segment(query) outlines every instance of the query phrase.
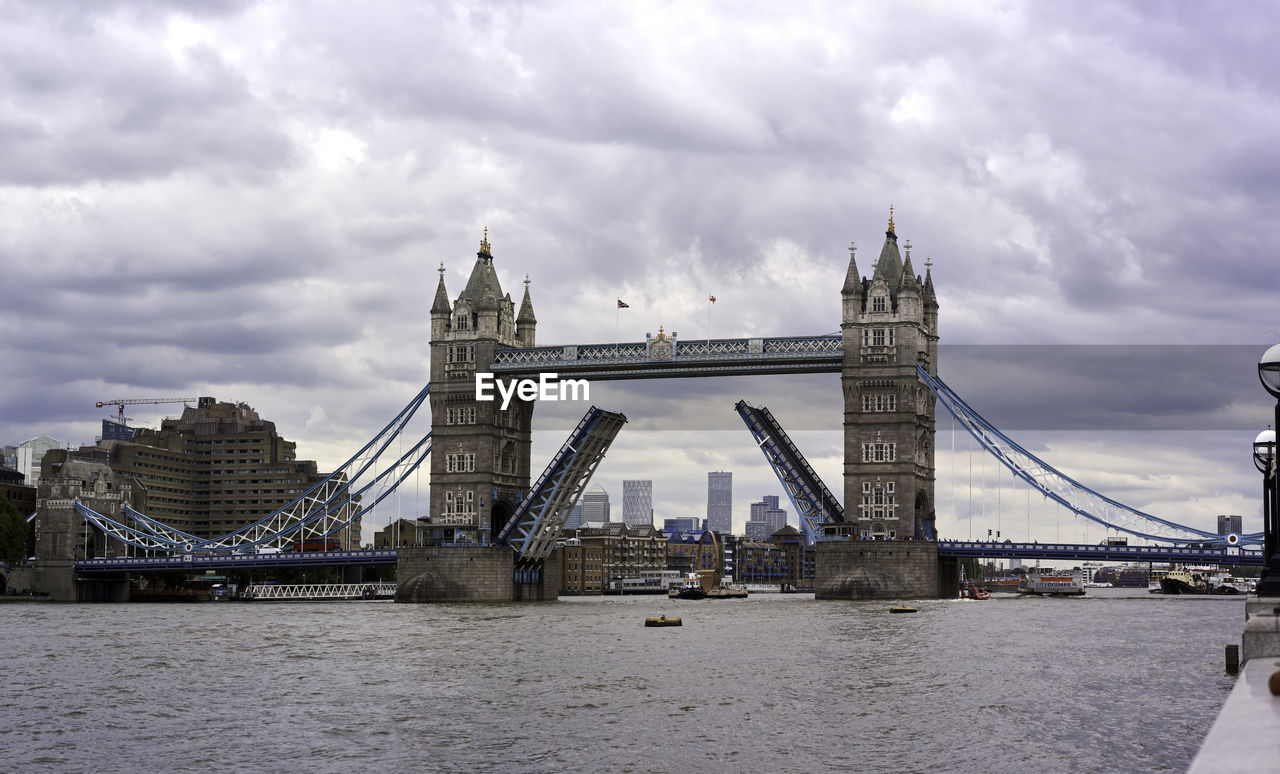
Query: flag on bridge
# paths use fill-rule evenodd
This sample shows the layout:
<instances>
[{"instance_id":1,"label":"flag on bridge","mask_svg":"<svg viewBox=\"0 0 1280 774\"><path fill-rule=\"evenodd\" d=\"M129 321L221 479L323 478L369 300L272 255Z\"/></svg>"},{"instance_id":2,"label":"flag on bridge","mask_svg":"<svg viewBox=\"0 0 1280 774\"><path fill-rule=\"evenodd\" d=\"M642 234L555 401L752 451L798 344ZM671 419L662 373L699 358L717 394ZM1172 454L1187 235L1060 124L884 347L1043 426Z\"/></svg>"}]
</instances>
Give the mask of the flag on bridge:
<instances>
[{"instance_id":1,"label":"flag on bridge","mask_svg":"<svg viewBox=\"0 0 1280 774\"><path fill-rule=\"evenodd\" d=\"M622 308L629 308L629 304L626 303L619 298L617 301L617 308L621 309Z\"/></svg>"}]
</instances>

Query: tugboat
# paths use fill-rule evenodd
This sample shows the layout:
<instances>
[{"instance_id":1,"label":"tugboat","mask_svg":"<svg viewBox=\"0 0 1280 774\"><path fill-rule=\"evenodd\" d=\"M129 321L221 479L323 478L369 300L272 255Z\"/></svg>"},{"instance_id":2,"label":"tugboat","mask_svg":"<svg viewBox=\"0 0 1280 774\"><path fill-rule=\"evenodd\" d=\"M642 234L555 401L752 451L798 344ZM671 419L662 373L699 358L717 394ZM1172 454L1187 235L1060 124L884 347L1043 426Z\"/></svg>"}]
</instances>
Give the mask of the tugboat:
<instances>
[{"instance_id":1,"label":"tugboat","mask_svg":"<svg viewBox=\"0 0 1280 774\"><path fill-rule=\"evenodd\" d=\"M1165 594L1209 594L1209 586L1206 578L1198 573L1193 573L1184 568L1171 569L1159 582L1161 592Z\"/></svg>"},{"instance_id":2,"label":"tugboat","mask_svg":"<svg viewBox=\"0 0 1280 774\"><path fill-rule=\"evenodd\" d=\"M668 593L669 598L675 599L696 600L706 599L709 593L702 587L701 580L698 574L693 572L686 574L683 584L680 588L671 588Z\"/></svg>"}]
</instances>

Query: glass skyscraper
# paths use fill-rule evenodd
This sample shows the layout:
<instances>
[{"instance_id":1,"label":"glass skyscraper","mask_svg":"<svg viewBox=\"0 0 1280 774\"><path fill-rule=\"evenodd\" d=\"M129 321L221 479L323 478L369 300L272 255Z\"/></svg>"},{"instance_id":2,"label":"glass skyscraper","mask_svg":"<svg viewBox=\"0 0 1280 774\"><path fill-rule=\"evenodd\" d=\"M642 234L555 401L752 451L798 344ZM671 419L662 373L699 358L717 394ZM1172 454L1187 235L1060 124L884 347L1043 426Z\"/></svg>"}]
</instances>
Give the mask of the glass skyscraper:
<instances>
[{"instance_id":1,"label":"glass skyscraper","mask_svg":"<svg viewBox=\"0 0 1280 774\"><path fill-rule=\"evenodd\" d=\"M732 529L732 472L708 472L707 530L730 533Z\"/></svg>"}]
</instances>

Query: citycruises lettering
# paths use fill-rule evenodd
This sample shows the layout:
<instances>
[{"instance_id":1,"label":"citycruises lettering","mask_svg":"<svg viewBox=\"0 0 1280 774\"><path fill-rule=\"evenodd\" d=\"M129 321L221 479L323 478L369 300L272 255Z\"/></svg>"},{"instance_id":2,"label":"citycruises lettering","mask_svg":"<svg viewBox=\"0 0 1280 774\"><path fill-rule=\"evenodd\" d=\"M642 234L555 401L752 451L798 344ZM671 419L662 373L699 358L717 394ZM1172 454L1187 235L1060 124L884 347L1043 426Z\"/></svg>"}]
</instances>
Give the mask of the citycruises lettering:
<instances>
[{"instance_id":1,"label":"citycruises lettering","mask_svg":"<svg viewBox=\"0 0 1280 774\"><path fill-rule=\"evenodd\" d=\"M588 380L572 379L559 380L557 373L540 373L537 379L520 379L504 381L497 381L493 373L476 373L475 392L476 400L492 402L496 399L494 389L501 398L500 410L506 410L513 396L525 401L541 400L545 401L590 400Z\"/></svg>"}]
</instances>

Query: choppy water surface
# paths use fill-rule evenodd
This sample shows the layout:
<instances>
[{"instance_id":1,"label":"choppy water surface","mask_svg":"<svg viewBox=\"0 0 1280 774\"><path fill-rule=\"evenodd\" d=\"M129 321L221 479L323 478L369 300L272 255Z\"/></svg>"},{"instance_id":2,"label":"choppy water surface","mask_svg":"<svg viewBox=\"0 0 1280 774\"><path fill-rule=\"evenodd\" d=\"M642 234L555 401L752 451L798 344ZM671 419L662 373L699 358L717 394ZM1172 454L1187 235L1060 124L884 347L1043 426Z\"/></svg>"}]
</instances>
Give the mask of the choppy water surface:
<instances>
[{"instance_id":1,"label":"choppy water surface","mask_svg":"<svg viewBox=\"0 0 1280 774\"><path fill-rule=\"evenodd\" d=\"M315 772L532 771L712 772L716 771L1053 772L1184 771L1233 684L1223 673L1223 645L1238 641L1244 618L1242 599L1161 597L1121 590L1092 590L1088 599L994 598L988 602L919 601L916 615L890 615L888 602L817 602L805 595L757 595L748 600L681 602L649 597L568 599L557 603L510 605L399 605L387 602L166 605L0 605L5 657L0 692L0 771L300 771ZM643 628L644 616L664 613L684 618L682 628Z\"/></svg>"}]
</instances>

